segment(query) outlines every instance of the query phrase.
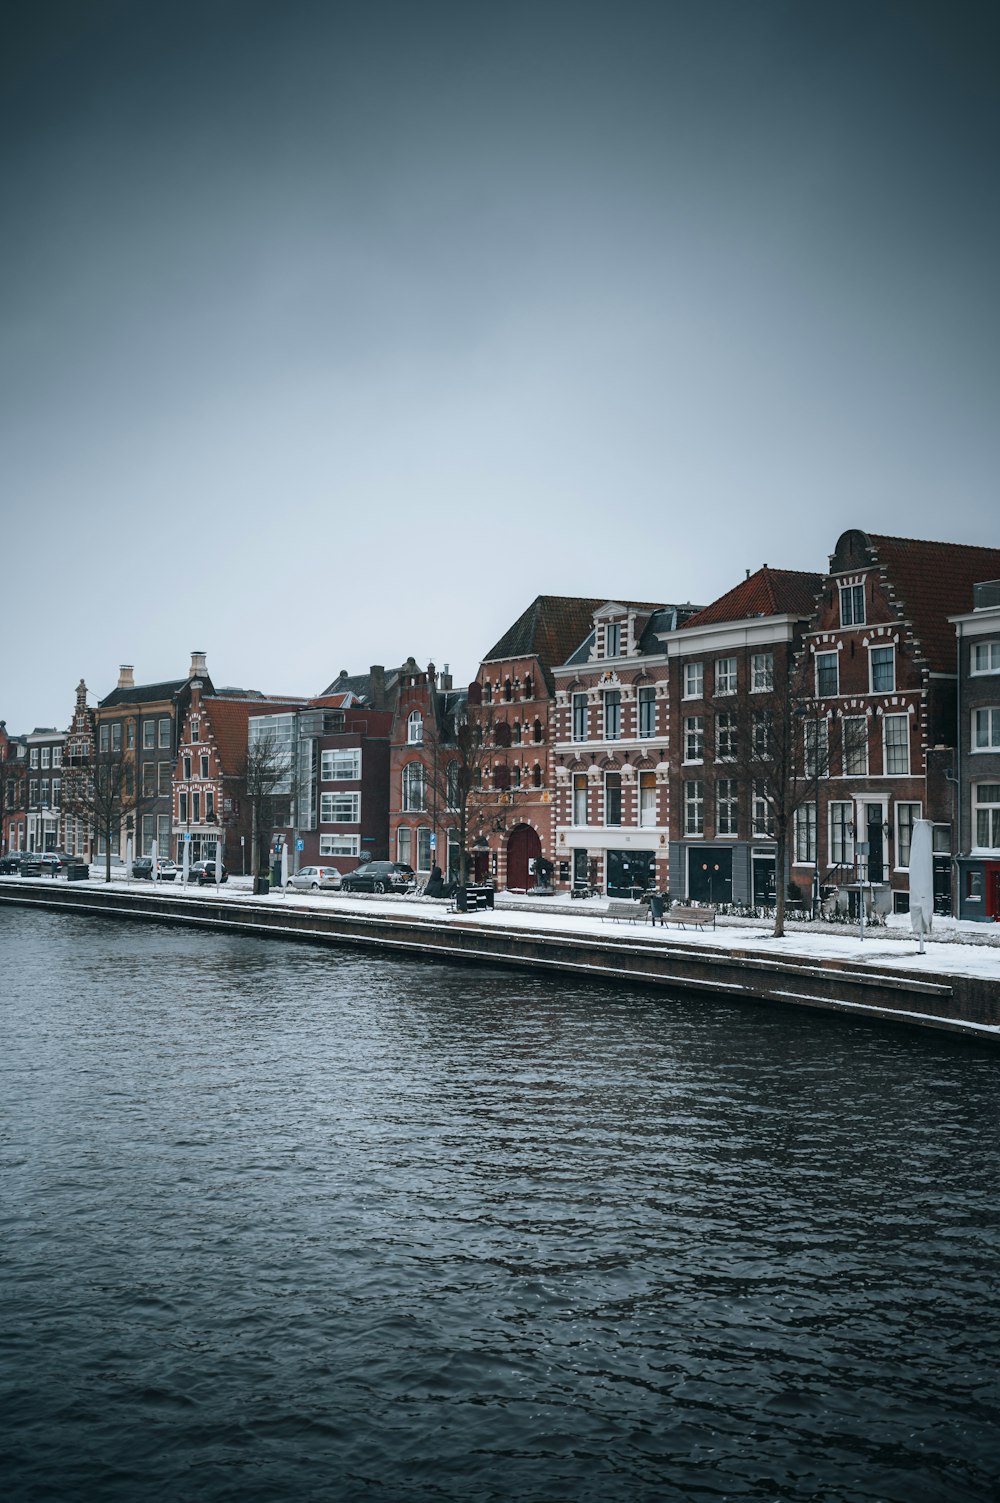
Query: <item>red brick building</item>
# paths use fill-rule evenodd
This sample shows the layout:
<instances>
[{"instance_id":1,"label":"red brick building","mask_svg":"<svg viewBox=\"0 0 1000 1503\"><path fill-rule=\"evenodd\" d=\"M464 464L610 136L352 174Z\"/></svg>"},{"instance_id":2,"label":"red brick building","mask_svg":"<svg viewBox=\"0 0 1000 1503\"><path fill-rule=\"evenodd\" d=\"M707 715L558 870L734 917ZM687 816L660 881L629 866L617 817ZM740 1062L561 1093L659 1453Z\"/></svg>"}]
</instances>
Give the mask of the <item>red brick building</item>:
<instances>
[{"instance_id":1,"label":"red brick building","mask_svg":"<svg viewBox=\"0 0 1000 1503\"><path fill-rule=\"evenodd\" d=\"M829 775L814 804L800 811L792 877L806 891L814 881L843 889L843 899L856 905L859 881L872 884L879 909L907 910L909 850L913 821L921 816L935 823L935 900L939 911L951 911L955 812L954 779L957 701L955 629L948 616L973 610L975 583L1000 576L1000 550L891 537L850 530L840 536L824 581L817 611L805 640L829 741Z\"/></svg>"},{"instance_id":2,"label":"red brick building","mask_svg":"<svg viewBox=\"0 0 1000 1503\"><path fill-rule=\"evenodd\" d=\"M457 814L449 807L447 767L455 717L464 712L468 691L455 689L448 671L438 675L433 662L423 671L410 656L395 675L395 702L391 730L389 773L389 858L409 864L424 878L437 863L450 880L458 878L460 846Z\"/></svg>"},{"instance_id":3,"label":"red brick building","mask_svg":"<svg viewBox=\"0 0 1000 1503\"><path fill-rule=\"evenodd\" d=\"M27 823L26 819L28 754L26 738L8 734L5 722L0 721L0 854L27 849Z\"/></svg>"}]
</instances>

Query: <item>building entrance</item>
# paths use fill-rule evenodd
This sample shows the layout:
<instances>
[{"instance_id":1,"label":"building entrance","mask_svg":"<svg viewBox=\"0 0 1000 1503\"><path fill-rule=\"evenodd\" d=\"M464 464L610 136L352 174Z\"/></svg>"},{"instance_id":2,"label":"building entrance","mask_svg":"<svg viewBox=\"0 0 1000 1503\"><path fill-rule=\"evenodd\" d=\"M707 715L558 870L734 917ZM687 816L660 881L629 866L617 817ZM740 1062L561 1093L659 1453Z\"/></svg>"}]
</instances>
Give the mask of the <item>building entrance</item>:
<instances>
[{"instance_id":1,"label":"building entrance","mask_svg":"<svg viewBox=\"0 0 1000 1503\"><path fill-rule=\"evenodd\" d=\"M688 853L688 895L692 900L713 904L732 902L732 848L713 849L703 848L691 848Z\"/></svg>"},{"instance_id":2,"label":"building entrance","mask_svg":"<svg viewBox=\"0 0 1000 1503\"><path fill-rule=\"evenodd\" d=\"M506 879L508 889L528 890L536 885L535 865L541 854L541 844L537 831L527 825L518 825L512 832L509 838L507 848L507 872Z\"/></svg>"},{"instance_id":3,"label":"building entrance","mask_svg":"<svg viewBox=\"0 0 1000 1503\"><path fill-rule=\"evenodd\" d=\"M655 887L655 853L651 851L633 850L620 851L608 850L607 855L607 896L612 897L637 897L642 893Z\"/></svg>"}]
</instances>

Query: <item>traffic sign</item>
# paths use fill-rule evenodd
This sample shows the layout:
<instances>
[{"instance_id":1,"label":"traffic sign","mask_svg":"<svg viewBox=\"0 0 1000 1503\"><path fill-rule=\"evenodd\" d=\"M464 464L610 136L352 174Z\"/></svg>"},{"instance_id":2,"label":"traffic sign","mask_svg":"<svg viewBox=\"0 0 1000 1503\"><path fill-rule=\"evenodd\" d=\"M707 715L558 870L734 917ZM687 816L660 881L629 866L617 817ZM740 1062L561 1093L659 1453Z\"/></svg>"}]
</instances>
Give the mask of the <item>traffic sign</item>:
<instances>
[{"instance_id":1,"label":"traffic sign","mask_svg":"<svg viewBox=\"0 0 1000 1503\"><path fill-rule=\"evenodd\" d=\"M437 843L437 839L436 834L432 832L430 836L430 849L435 851Z\"/></svg>"},{"instance_id":2,"label":"traffic sign","mask_svg":"<svg viewBox=\"0 0 1000 1503\"><path fill-rule=\"evenodd\" d=\"M296 839L296 850L300 852L304 850L304 839Z\"/></svg>"}]
</instances>

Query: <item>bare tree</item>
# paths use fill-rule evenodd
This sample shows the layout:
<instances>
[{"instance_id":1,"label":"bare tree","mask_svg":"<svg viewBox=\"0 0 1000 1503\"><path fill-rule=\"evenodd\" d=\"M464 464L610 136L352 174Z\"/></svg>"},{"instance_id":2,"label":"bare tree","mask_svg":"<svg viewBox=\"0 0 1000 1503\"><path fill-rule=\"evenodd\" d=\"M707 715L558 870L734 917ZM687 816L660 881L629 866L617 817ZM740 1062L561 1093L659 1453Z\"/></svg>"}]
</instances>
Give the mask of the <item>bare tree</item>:
<instances>
[{"instance_id":1,"label":"bare tree","mask_svg":"<svg viewBox=\"0 0 1000 1503\"><path fill-rule=\"evenodd\" d=\"M818 841L818 798L821 782L830 776L829 720L807 677L808 664L799 661L769 692L740 695L738 699L720 699L716 705L716 775L731 778L745 791L740 803L748 807L751 836L771 838L775 843L775 937L784 937L789 859L794 847L797 817L803 812L803 841L815 848Z\"/></svg>"},{"instance_id":2,"label":"bare tree","mask_svg":"<svg viewBox=\"0 0 1000 1503\"><path fill-rule=\"evenodd\" d=\"M66 757L63 768L62 807L64 815L86 820L92 832L105 847L105 881L111 882L111 853L120 843L121 833L130 818L137 827L139 814L155 802L156 792L142 792L136 773L136 764L132 757L111 749L102 750L92 744L86 754Z\"/></svg>"},{"instance_id":3,"label":"bare tree","mask_svg":"<svg viewBox=\"0 0 1000 1503\"><path fill-rule=\"evenodd\" d=\"M507 722L495 715L493 707L482 703L481 686L473 683L467 697L463 697L425 733L426 800L434 832L446 822L457 831L459 847L459 883L465 886L469 876L470 841L500 827L499 820L506 820L518 794L506 753L510 743Z\"/></svg>"},{"instance_id":4,"label":"bare tree","mask_svg":"<svg viewBox=\"0 0 1000 1503\"><path fill-rule=\"evenodd\" d=\"M239 775L239 785L242 796L250 810L251 840L251 872L256 885L262 865L266 866L266 852L271 832L280 814L284 823L292 795L293 749L280 740L273 727L265 727L249 739L244 763Z\"/></svg>"}]
</instances>

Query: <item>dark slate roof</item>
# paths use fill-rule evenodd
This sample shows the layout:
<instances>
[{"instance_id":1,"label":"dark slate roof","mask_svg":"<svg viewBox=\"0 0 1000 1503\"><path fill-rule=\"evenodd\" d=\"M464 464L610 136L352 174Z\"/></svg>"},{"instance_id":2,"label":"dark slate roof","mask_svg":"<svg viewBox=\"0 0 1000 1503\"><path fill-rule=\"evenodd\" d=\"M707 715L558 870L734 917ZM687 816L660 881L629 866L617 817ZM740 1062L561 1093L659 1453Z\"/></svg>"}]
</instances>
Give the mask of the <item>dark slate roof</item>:
<instances>
[{"instance_id":1,"label":"dark slate roof","mask_svg":"<svg viewBox=\"0 0 1000 1503\"><path fill-rule=\"evenodd\" d=\"M596 632L592 629L589 634L577 648L566 660L566 665L581 665L589 661L591 651L595 643Z\"/></svg>"},{"instance_id":2,"label":"dark slate roof","mask_svg":"<svg viewBox=\"0 0 1000 1503\"><path fill-rule=\"evenodd\" d=\"M681 623L681 629L731 622L750 618L780 615L794 615L808 618L812 617L823 582L823 575L807 572L775 569L764 566L713 602Z\"/></svg>"},{"instance_id":3,"label":"dark slate roof","mask_svg":"<svg viewBox=\"0 0 1000 1503\"><path fill-rule=\"evenodd\" d=\"M370 705L372 691L371 672L354 675L350 675L345 670L341 670L337 677L323 691L323 696L349 692ZM403 668L385 669L385 689L387 695L392 691Z\"/></svg>"},{"instance_id":4,"label":"dark slate roof","mask_svg":"<svg viewBox=\"0 0 1000 1503\"><path fill-rule=\"evenodd\" d=\"M661 639L662 635L677 629L702 608L690 603L682 605L665 606L653 612L640 637L639 646L640 653L662 653L664 649Z\"/></svg>"},{"instance_id":5,"label":"dark slate roof","mask_svg":"<svg viewBox=\"0 0 1000 1503\"><path fill-rule=\"evenodd\" d=\"M482 659L484 663L536 656L545 672L564 662L591 629L594 612L610 597L601 599L539 595Z\"/></svg>"},{"instance_id":6,"label":"dark slate roof","mask_svg":"<svg viewBox=\"0 0 1000 1503\"><path fill-rule=\"evenodd\" d=\"M954 673L956 668L956 645L955 628L948 620L949 615L970 612L974 605L974 584L1000 576L1000 548L994 548L866 534L875 559L882 567L893 590L904 618L912 621L914 635L932 672Z\"/></svg>"},{"instance_id":7,"label":"dark slate roof","mask_svg":"<svg viewBox=\"0 0 1000 1503\"><path fill-rule=\"evenodd\" d=\"M190 676L177 680L145 685L138 685L128 688L117 688L98 702L98 709L110 708L120 704L139 704L170 700L178 695L191 681ZM208 692L213 692L211 682L207 675L202 674L200 680Z\"/></svg>"}]
</instances>

